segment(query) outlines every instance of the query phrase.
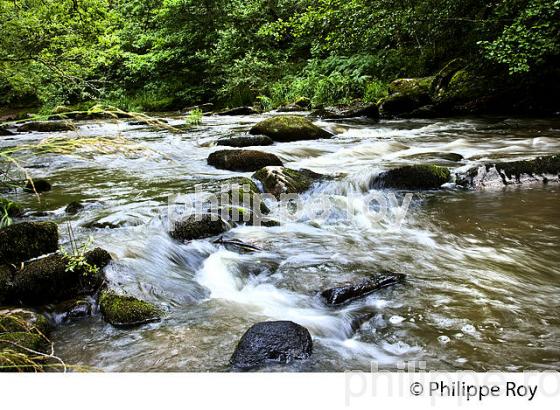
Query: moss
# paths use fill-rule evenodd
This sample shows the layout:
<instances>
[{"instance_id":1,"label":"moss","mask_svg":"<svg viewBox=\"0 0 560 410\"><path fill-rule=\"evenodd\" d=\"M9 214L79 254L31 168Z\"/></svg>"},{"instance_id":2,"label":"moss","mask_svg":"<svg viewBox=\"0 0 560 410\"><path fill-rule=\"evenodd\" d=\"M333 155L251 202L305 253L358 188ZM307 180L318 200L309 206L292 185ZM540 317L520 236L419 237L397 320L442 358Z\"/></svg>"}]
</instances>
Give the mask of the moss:
<instances>
[{"instance_id":1,"label":"moss","mask_svg":"<svg viewBox=\"0 0 560 410\"><path fill-rule=\"evenodd\" d=\"M309 98L305 97L299 97L294 101L294 105L304 108L309 108L311 105L311 101Z\"/></svg>"},{"instance_id":2,"label":"moss","mask_svg":"<svg viewBox=\"0 0 560 410\"><path fill-rule=\"evenodd\" d=\"M100 310L105 320L109 323L115 326L136 326L151 322L157 321L161 319L161 310L152 304L129 296L122 296L110 291L102 291L100 298Z\"/></svg>"},{"instance_id":3,"label":"moss","mask_svg":"<svg viewBox=\"0 0 560 410\"><path fill-rule=\"evenodd\" d=\"M0 198L0 217L1 217L5 214L12 218L14 217L18 217L22 216L23 212L23 210L22 206L14 202L4 198Z\"/></svg>"},{"instance_id":4,"label":"moss","mask_svg":"<svg viewBox=\"0 0 560 410\"><path fill-rule=\"evenodd\" d=\"M10 308L12 309L5 309L0 311L0 333L20 332L24 332L42 335L48 335L51 328L50 323L45 316L28 309Z\"/></svg>"},{"instance_id":5,"label":"moss","mask_svg":"<svg viewBox=\"0 0 560 410\"><path fill-rule=\"evenodd\" d=\"M0 351L0 372L43 372L43 367L41 359L30 358L28 354L14 351L13 349L5 349Z\"/></svg>"},{"instance_id":6,"label":"moss","mask_svg":"<svg viewBox=\"0 0 560 410\"><path fill-rule=\"evenodd\" d=\"M217 168L222 169L245 172L254 171L266 166L277 165L282 165L282 161L274 154L250 150L224 150L213 152L208 158L208 164Z\"/></svg>"},{"instance_id":7,"label":"moss","mask_svg":"<svg viewBox=\"0 0 560 410\"><path fill-rule=\"evenodd\" d=\"M525 174L528 175L543 175L547 174L560 175L560 155L555 155L553 156L549 156L539 157L533 160L519 161L500 163L495 164L495 167L509 178L515 178L519 180L521 175Z\"/></svg>"},{"instance_id":8,"label":"moss","mask_svg":"<svg viewBox=\"0 0 560 410\"><path fill-rule=\"evenodd\" d=\"M413 96L428 95L434 78L432 75L431 77L411 78L404 78L395 80L389 84L389 94L399 93L403 95Z\"/></svg>"},{"instance_id":9,"label":"moss","mask_svg":"<svg viewBox=\"0 0 560 410\"><path fill-rule=\"evenodd\" d=\"M306 192L316 180L323 176L308 170L300 170L300 171L282 167L265 167L256 172L252 177L258 180L263 184L265 191L274 195L278 198L283 194L291 194Z\"/></svg>"},{"instance_id":10,"label":"moss","mask_svg":"<svg viewBox=\"0 0 560 410\"><path fill-rule=\"evenodd\" d=\"M58 249L58 228L55 223L47 222L23 222L0 229L0 260L6 264L13 264L21 262L46 254L54 252Z\"/></svg>"},{"instance_id":11,"label":"moss","mask_svg":"<svg viewBox=\"0 0 560 410\"><path fill-rule=\"evenodd\" d=\"M8 349L20 353L29 353L30 350L46 353L49 346L49 341L43 336L35 333L21 332L13 332L9 333L4 333L0 334L0 350Z\"/></svg>"},{"instance_id":12,"label":"moss","mask_svg":"<svg viewBox=\"0 0 560 410\"><path fill-rule=\"evenodd\" d=\"M267 214L271 211L262 200L260 191L255 183L250 178L241 178L229 179L228 182L230 184L231 188L226 191L229 199L229 202L225 204L221 204L222 206L226 205L248 205L249 210L254 211L255 204L259 204L259 207L261 214ZM250 203L246 204L245 198L248 194Z\"/></svg>"},{"instance_id":13,"label":"moss","mask_svg":"<svg viewBox=\"0 0 560 410\"><path fill-rule=\"evenodd\" d=\"M33 121L24 124L20 126L17 130L19 132L60 132L76 130L73 124L69 122L42 121Z\"/></svg>"},{"instance_id":14,"label":"moss","mask_svg":"<svg viewBox=\"0 0 560 410\"><path fill-rule=\"evenodd\" d=\"M415 165L411 166L407 166L387 171L381 174L372 181L372 187L377 188L415 189L438 189L445 183L449 181L451 175L449 169L435 165Z\"/></svg>"},{"instance_id":15,"label":"moss","mask_svg":"<svg viewBox=\"0 0 560 410\"><path fill-rule=\"evenodd\" d=\"M331 133L315 125L307 119L301 116L293 116L278 116L270 118L260 122L251 128L250 133L256 135L266 135L275 141L284 142L303 140L313 140L333 137ZM280 164L267 164L270 165L282 165Z\"/></svg>"}]
</instances>

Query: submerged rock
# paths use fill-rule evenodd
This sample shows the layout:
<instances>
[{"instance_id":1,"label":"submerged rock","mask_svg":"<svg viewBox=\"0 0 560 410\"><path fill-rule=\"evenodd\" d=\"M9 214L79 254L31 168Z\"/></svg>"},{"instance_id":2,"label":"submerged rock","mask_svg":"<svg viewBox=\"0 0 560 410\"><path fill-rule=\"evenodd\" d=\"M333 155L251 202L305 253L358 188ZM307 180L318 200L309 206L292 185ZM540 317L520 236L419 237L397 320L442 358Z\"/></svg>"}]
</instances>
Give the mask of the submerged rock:
<instances>
[{"instance_id":1,"label":"submerged rock","mask_svg":"<svg viewBox=\"0 0 560 410\"><path fill-rule=\"evenodd\" d=\"M77 201L73 201L66 206L65 211L67 214L71 215L75 215L85 208L84 206L81 202Z\"/></svg>"},{"instance_id":2,"label":"submerged rock","mask_svg":"<svg viewBox=\"0 0 560 410\"><path fill-rule=\"evenodd\" d=\"M442 152L428 152L426 153L420 153L411 155L406 158L411 159L439 159L451 162L460 162L464 160L464 157L461 155L456 153Z\"/></svg>"},{"instance_id":3,"label":"submerged rock","mask_svg":"<svg viewBox=\"0 0 560 410\"><path fill-rule=\"evenodd\" d=\"M231 358L230 362L234 370L248 370L257 368L272 364L287 364L295 360L305 360L311 355L313 346L311 335L307 329L291 321L274 321L270 322L263 322L253 325L243 336L239 342L236 349Z\"/></svg>"},{"instance_id":4,"label":"submerged rock","mask_svg":"<svg viewBox=\"0 0 560 410\"><path fill-rule=\"evenodd\" d=\"M84 299L80 298L81 299L75 299L63 302L59 304L54 307L54 312L57 316L59 321L66 322L82 318L91 316L94 309L93 300Z\"/></svg>"},{"instance_id":5,"label":"submerged rock","mask_svg":"<svg viewBox=\"0 0 560 410\"><path fill-rule=\"evenodd\" d=\"M384 188L407 189L415 190L418 189L437 189L450 180L451 175L449 169L435 165L414 165L410 166L406 166L390 170L382 173L373 179L371 184L372 188Z\"/></svg>"},{"instance_id":6,"label":"submerged rock","mask_svg":"<svg viewBox=\"0 0 560 410\"><path fill-rule=\"evenodd\" d=\"M306 118L299 116L276 116L260 122L251 128L250 133L254 135L266 135L275 141L284 142L288 142L302 140L313 140L333 137L331 133L315 125ZM280 164L267 164L270 165L282 165Z\"/></svg>"},{"instance_id":7,"label":"submerged rock","mask_svg":"<svg viewBox=\"0 0 560 410\"><path fill-rule=\"evenodd\" d=\"M15 135L14 133L4 127L0 126L0 136L11 136Z\"/></svg>"},{"instance_id":8,"label":"submerged rock","mask_svg":"<svg viewBox=\"0 0 560 410\"><path fill-rule=\"evenodd\" d=\"M218 215L214 214L196 214L190 216L186 219L175 223L173 230L170 232L170 236L174 239L181 241L187 241L206 238L219 235L227 231L228 227Z\"/></svg>"},{"instance_id":9,"label":"submerged rock","mask_svg":"<svg viewBox=\"0 0 560 410\"><path fill-rule=\"evenodd\" d=\"M397 273L387 273L374 276L374 277L365 279L354 284L333 288L321 292L321 297L325 304L333 306L340 305L365 296L380 289L397 284L405 279L406 275Z\"/></svg>"},{"instance_id":10,"label":"submerged rock","mask_svg":"<svg viewBox=\"0 0 560 410\"><path fill-rule=\"evenodd\" d=\"M278 198L282 194L292 194L305 192L311 187L313 183L324 176L309 170L295 170L283 167L272 166L263 168L256 172L252 177L263 184L265 192L270 193Z\"/></svg>"},{"instance_id":11,"label":"submerged rock","mask_svg":"<svg viewBox=\"0 0 560 410\"><path fill-rule=\"evenodd\" d=\"M239 107L228 109L218 112L219 115L233 116L242 115L249 115L258 114L259 112L253 108L248 106L241 106L243 107Z\"/></svg>"},{"instance_id":12,"label":"submerged rock","mask_svg":"<svg viewBox=\"0 0 560 410\"><path fill-rule=\"evenodd\" d=\"M50 191L52 188L51 184L46 180L44 179L36 179L38 180L29 181L28 179L26 186L25 185L25 190L29 192L35 192L39 193L46 192Z\"/></svg>"},{"instance_id":13,"label":"submerged rock","mask_svg":"<svg viewBox=\"0 0 560 410\"><path fill-rule=\"evenodd\" d=\"M75 127L72 123L63 121L33 121L26 123L17 128L17 132L58 132L71 131L75 130Z\"/></svg>"},{"instance_id":14,"label":"submerged rock","mask_svg":"<svg viewBox=\"0 0 560 410\"><path fill-rule=\"evenodd\" d=\"M508 185L536 183L560 182L560 155L554 155L552 156L544 156L531 160L507 162L501 162L474 167L464 173L457 175L456 184L466 188L477 189L481 189L487 187L502 187Z\"/></svg>"},{"instance_id":15,"label":"submerged rock","mask_svg":"<svg viewBox=\"0 0 560 410\"><path fill-rule=\"evenodd\" d=\"M100 296L99 302L100 310L103 316L104 320L114 326L123 327L139 326L145 324L161 320L161 310L154 305L148 302L140 300L130 296L125 296L119 295L111 291L103 291Z\"/></svg>"},{"instance_id":16,"label":"submerged rock","mask_svg":"<svg viewBox=\"0 0 560 410\"><path fill-rule=\"evenodd\" d=\"M90 295L97 291L104 282L103 268L110 262L111 258L107 252L99 247L85 254L85 262L98 269L87 269L78 265L70 272L69 267L69 260L61 254L56 254L32 261L27 263L20 268L11 268L11 292L8 301L13 304L21 304L29 306L38 306L53 303L57 303L84 295Z\"/></svg>"},{"instance_id":17,"label":"submerged rock","mask_svg":"<svg viewBox=\"0 0 560 410\"><path fill-rule=\"evenodd\" d=\"M232 147L241 148L253 146L266 146L271 145L275 142L270 138L263 135L258 135L254 136L250 135L241 136L225 138L219 139L215 145L222 146L228 146Z\"/></svg>"},{"instance_id":18,"label":"submerged rock","mask_svg":"<svg viewBox=\"0 0 560 410\"><path fill-rule=\"evenodd\" d=\"M58 247L58 228L55 223L47 222L23 222L5 227L0 229L0 263L5 264L14 264L28 260L39 256L57 251Z\"/></svg>"},{"instance_id":19,"label":"submerged rock","mask_svg":"<svg viewBox=\"0 0 560 410\"><path fill-rule=\"evenodd\" d=\"M217 168L226 170L246 172L252 171L256 171L261 168L272 165L281 166L282 162L276 155L259 151L249 150L223 150L214 152L208 156L208 164Z\"/></svg>"}]
</instances>

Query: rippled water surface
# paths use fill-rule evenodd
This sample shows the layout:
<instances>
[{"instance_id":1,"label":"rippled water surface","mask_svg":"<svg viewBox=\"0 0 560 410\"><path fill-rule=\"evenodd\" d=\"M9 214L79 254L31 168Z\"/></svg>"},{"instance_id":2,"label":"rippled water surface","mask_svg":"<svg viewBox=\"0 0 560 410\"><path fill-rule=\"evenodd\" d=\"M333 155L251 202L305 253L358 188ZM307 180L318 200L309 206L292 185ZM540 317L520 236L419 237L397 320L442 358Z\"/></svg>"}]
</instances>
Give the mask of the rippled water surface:
<instances>
[{"instance_id":1,"label":"rippled water surface","mask_svg":"<svg viewBox=\"0 0 560 410\"><path fill-rule=\"evenodd\" d=\"M31 208L48 212L36 219L70 220L80 241L93 234L96 244L110 251L115 261L106 270L109 282L131 294L158 304L168 310L164 321L135 329L115 329L96 316L56 328L54 337L56 351L66 362L111 371L224 371L237 342L247 328L258 321L278 319L295 321L309 329L315 341L312 359L280 369L291 371L339 371L369 368L373 360L383 369L396 369L402 361L425 361L428 370L560 370L560 227L559 184L474 192L449 189L415 194L400 228L389 221L404 198L398 194L387 220L378 221L360 207L372 177L384 169L404 164L437 163L459 171L490 159L508 160L560 152L560 120L460 119L438 121L330 122L319 123L337 134L335 139L277 144L257 149L277 154L289 168L305 168L337 177L319 184L303 196L304 204L327 196L328 217L304 214L295 220L283 220L279 205L271 202L272 216L284 223L276 228L239 226L224 235L259 247L258 252L244 253L203 240L180 245L166 234L167 196L191 192L194 186L240 174L217 170L205 164L218 138L243 133L262 117L206 117L202 126L180 135L119 122L83 123L78 132L80 136L125 137L139 146L121 145L102 154L85 146L72 155L51 154L31 159L28 170L35 178L46 177L55 185L39 205L32 195L19 193L13 196ZM407 282L338 308L326 308L316 296L320 290L359 279L386 269L408 274ZM46 135L33 133L0 139L0 146L39 142ZM72 200L84 200L87 209L74 217L64 215L64 207ZM449 162L442 153L459 153L466 159L460 162ZM343 205L345 196L352 195L354 207L348 211ZM92 221L112 228L90 228ZM77 136L72 132L53 136ZM183 119L169 118L178 125Z\"/></svg>"}]
</instances>

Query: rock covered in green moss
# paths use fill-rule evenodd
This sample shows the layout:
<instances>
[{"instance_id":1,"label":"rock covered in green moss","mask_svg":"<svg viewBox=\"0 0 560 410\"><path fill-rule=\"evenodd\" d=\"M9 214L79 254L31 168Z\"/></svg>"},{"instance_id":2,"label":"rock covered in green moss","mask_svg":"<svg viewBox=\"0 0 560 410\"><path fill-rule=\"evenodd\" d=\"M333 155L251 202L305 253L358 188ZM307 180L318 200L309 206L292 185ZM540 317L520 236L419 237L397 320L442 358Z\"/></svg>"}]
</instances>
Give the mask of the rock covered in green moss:
<instances>
[{"instance_id":1,"label":"rock covered in green moss","mask_svg":"<svg viewBox=\"0 0 560 410\"><path fill-rule=\"evenodd\" d=\"M221 192L226 194L225 198L227 198L225 202L223 201L220 194L220 205L221 207L225 206L242 207L254 212L255 210L259 210L261 214L268 214L270 211L264 202L261 196L261 193L254 181L248 178L242 177L238 178L231 178L223 182L221 186Z\"/></svg>"},{"instance_id":2,"label":"rock covered in green moss","mask_svg":"<svg viewBox=\"0 0 560 410\"><path fill-rule=\"evenodd\" d=\"M275 142L271 138L264 135L245 135L241 136L223 138L219 139L216 144L219 146L228 146L237 148L241 148L255 146L266 146L271 145Z\"/></svg>"},{"instance_id":3,"label":"rock covered in green moss","mask_svg":"<svg viewBox=\"0 0 560 410\"><path fill-rule=\"evenodd\" d=\"M71 131L75 130L75 126L71 122L63 121L32 121L23 124L16 130L19 132L58 132Z\"/></svg>"},{"instance_id":4,"label":"rock covered in green moss","mask_svg":"<svg viewBox=\"0 0 560 410\"><path fill-rule=\"evenodd\" d=\"M538 157L531 160L490 163L474 167L463 173L457 175L456 183L460 186L473 189L480 189L490 187L502 187L507 185L560 182L560 154L557 155Z\"/></svg>"},{"instance_id":5,"label":"rock covered in green moss","mask_svg":"<svg viewBox=\"0 0 560 410\"><path fill-rule=\"evenodd\" d=\"M311 187L313 183L324 176L309 170L298 170L282 167L265 167L256 172L252 177L263 184L265 192L272 194L278 198L283 194L293 194L302 193L306 191Z\"/></svg>"},{"instance_id":6,"label":"rock covered in green moss","mask_svg":"<svg viewBox=\"0 0 560 410\"><path fill-rule=\"evenodd\" d=\"M398 79L392 82L389 86L389 95L381 101L380 108L382 115L390 117L408 113L423 106L430 104L432 101L430 94L431 85L434 77L424 77L422 78L408 78Z\"/></svg>"},{"instance_id":7,"label":"rock covered in green moss","mask_svg":"<svg viewBox=\"0 0 560 410\"><path fill-rule=\"evenodd\" d=\"M450 180L451 173L447 168L435 165L412 165L398 168L387 171L380 174L372 180L371 186L374 188L384 188L407 189L415 190L422 189L437 189Z\"/></svg>"},{"instance_id":8,"label":"rock covered in green moss","mask_svg":"<svg viewBox=\"0 0 560 410\"><path fill-rule=\"evenodd\" d=\"M27 181L25 188L26 191L31 192L35 192L39 193L46 192L50 191L52 188L51 184L46 180L44 179L38 179L31 181Z\"/></svg>"},{"instance_id":9,"label":"rock covered in green moss","mask_svg":"<svg viewBox=\"0 0 560 410\"><path fill-rule=\"evenodd\" d=\"M326 119L337 119L352 118L365 117L371 119L379 119L380 114L377 104L367 103L360 103L362 102L349 105L342 105L331 107L325 107L316 110L310 115Z\"/></svg>"},{"instance_id":10,"label":"rock covered in green moss","mask_svg":"<svg viewBox=\"0 0 560 410\"><path fill-rule=\"evenodd\" d=\"M51 329L51 325L49 321L45 316L30 309L24 308L7 308L3 309L0 309L0 333L19 332L25 332L48 335Z\"/></svg>"},{"instance_id":11,"label":"rock covered in green moss","mask_svg":"<svg viewBox=\"0 0 560 410\"><path fill-rule=\"evenodd\" d=\"M275 154L251 150L223 150L214 152L208 157L208 164L219 169L244 172L255 171L263 167L273 165L282 165L282 162Z\"/></svg>"},{"instance_id":12,"label":"rock covered in green moss","mask_svg":"<svg viewBox=\"0 0 560 410\"><path fill-rule=\"evenodd\" d=\"M111 291L103 291L100 296L99 304L101 312L105 321L115 326L124 327L133 326L137 326L160 320L162 312L158 307L148 302L140 300L130 296L125 296L119 295Z\"/></svg>"},{"instance_id":13,"label":"rock covered in green moss","mask_svg":"<svg viewBox=\"0 0 560 410\"><path fill-rule=\"evenodd\" d=\"M24 222L12 225L0 229L0 261L4 264L13 264L31 259L46 254L54 252L58 249L58 228L56 224L51 222Z\"/></svg>"},{"instance_id":14,"label":"rock covered in green moss","mask_svg":"<svg viewBox=\"0 0 560 410\"><path fill-rule=\"evenodd\" d=\"M76 267L73 271L69 271L69 260L61 254L56 254L32 261L21 266L4 266L5 273L8 277L9 290L6 302L15 305L38 306L52 303L56 303L84 295L92 294L98 290L104 282L103 268L108 264L111 258L107 252L98 248L85 254L84 260L90 266L98 269L88 269L82 266Z\"/></svg>"},{"instance_id":15,"label":"rock covered in green moss","mask_svg":"<svg viewBox=\"0 0 560 410\"><path fill-rule=\"evenodd\" d=\"M11 218L15 217L19 217L23 214L23 210L22 206L17 203L4 198L0 198L0 218L6 214Z\"/></svg>"},{"instance_id":16,"label":"rock covered in green moss","mask_svg":"<svg viewBox=\"0 0 560 410\"><path fill-rule=\"evenodd\" d=\"M183 220L181 220L175 223L173 229L170 233L170 236L174 239L181 241L186 241L206 238L219 235L227 231L228 227L218 214L194 214Z\"/></svg>"},{"instance_id":17,"label":"rock covered in green moss","mask_svg":"<svg viewBox=\"0 0 560 410\"><path fill-rule=\"evenodd\" d=\"M258 123L251 128L250 133L254 135L265 135L278 142L287 142L303 140L312 140L329 138L333 137L331 133L317 126L307 119L301 116L278 116L266 119ZM280 164L266 164L269 165L282 165Z\"/></svg>"}]
</instances>

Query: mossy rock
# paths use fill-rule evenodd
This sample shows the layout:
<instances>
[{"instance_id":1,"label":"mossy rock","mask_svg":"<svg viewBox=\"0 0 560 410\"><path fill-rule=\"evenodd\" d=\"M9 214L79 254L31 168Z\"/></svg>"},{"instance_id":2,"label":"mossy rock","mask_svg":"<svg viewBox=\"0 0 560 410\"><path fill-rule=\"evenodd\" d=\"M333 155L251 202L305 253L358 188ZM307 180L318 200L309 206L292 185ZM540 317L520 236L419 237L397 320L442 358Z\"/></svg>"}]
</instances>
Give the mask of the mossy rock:
<instances>
[{"instance_id":1,"label":"mossy rock","mask_svg":"<svg viewBox=\"0 0 560 410\"><path fill-rule=\"evenodd\" d=\"M25 332L48 336L51 329L50 321L43 315L32 310L23 308L8 308L0 310L0 333Z\"/></svg>"},{"instance_id":2,"label":"mossy rock","mask_svg":"<svg viewBox=\"0 0 560 410\"><path fill-rule=\"evenodd\" d=\"M28 260L46 254L54 252L58 249L58 228L55 223L47 222L24 222L12 225L0 229L0 261L5 264L14 264Z\"/></svg>"},{"instance_id":3,"label":"mossy rock","mask_svg":"<svg viewBox=\"0 0 560 410\"><path fill-rule=\"evenodd\" d=\"M183 220L176 222L170 234L171 238L181 241L187 241L201 239L219 235L227 231L228 227L218 214L196 214L196 215L192 215Z\"/></svg>"},{"instance_id":4,"label":"mossy rock","mask_svg":"<svg viewBox=\"0 0 560 410\"><path fill-rule=\"evenodd\" d=\"M278 142L287 142L303 140L312 140L330 138L333 136L331 133L317 126L307 119L301 116L276 116L260 122L251 128L250 133L254 135L265 135ZM273 165L283 165L281 164L268 164L262 166Z\"/></svg>"},{"instance_id":5,"label":"mossy rock","mask_svg":"<svg viewBox=\"0 0 560 410\"><path fill-rule=\"evenodd\" d=\"M258 114L259 112L253 108L248 106L240 106L242 107L237 107L229 109L228 109L218 112L219 115L232 116L251 115Z\"/></svg>"},{"instance_id":6,"label":"mossy rock","mask_svg":"<svg viewBox=\"0 0 560 410\"><path fill-rule=\"evenodd\" d=\"M81 202L77 201L73 201L66 206L65 211L68 215L75 215L79 213L80 211L84 209L84 205Z\"/></svg>"},{"instance_id":7,"label":"mossy rock","mask_svg":"<svg viewBox=\"0 0 560 410\"><path fill-rule=\"evenodd\" d=\"M397 79L390 83L388 89L389 94L393 94L398 93L404 95L415 96L429 95L434 76L429 77L413 78L405 78Z\"/></svg>"},{"instance_id":8,"label":"mossy rock","mask_svg":"<svg viewBox=\"0 0 560 410\"><path fill-rule=\"evenodd\" d=\"M322 178L323 176L312 171L308 170L298 170L282 167L265 167L256 172L252 177L261 182L266 192L271 194L279 198L283 194L297 194L305 192L311 187L313 183Z\"/></svg>"},{"instance_id":9,"label":"mossy rock","mask_svg":"<svg viewBox=\"0 0 560 410\"><path fill-rule=\"evenodd\" d=\"M235 206L233 207L242 206L248 209L253 213L257 204L261 214L268 214L270 211L264 202L261 197L261 193L254 181L248 178L241 177L239 178L233 178L226 180L228 182L221 185L227 189L223 191L227 194L228 201L225 203L220 203L220 206Z\"/></svg>"},{"instance_id":10,"label":"mossy rock","mask_svg":"<svg viewBox=\"0 0 560 410\"><path fill-rule=\"evenodd\" d=\"M23 215L23 207L20 205L14 202L4 198L0 198L0 217L6 214L11 218L15 217L19 217Z\"/></svg>"},{"instance_id":11,"label":"mossy rock","mask_svg":"<svg viewBox=\"0 0 560 410\"><path fill-rule=\"evenodd\" d=\"M311 105L311 101L309 98L305 97L300 97L294 101L294 105L304 108L309 108Z\"/></svg>"},{"instance_id":12,"label":"mossy rock","mask_svg":"<svg viewBox=\"0 0 560 410\"><path fill-rule=\"evenodd\" d=\"M449 182L451 174L448 168L435 165L413 165L411 166L406 166L390 170L382 173L373 179L371 186L374 188L384 188L407 189L415 190L426 189L439 189L444 184Z\"/></svg>"},{"instance_id":13,"label":"mossy rock","mask_svg":"<svg viewBox=\"0 0 560 410\"><path fill-rule=\"evenodd\" d=\"M255 146L266 146L274 144L274 141L270 138L266 136L262 135L245 135L243 136L231 137L219 139L215 145L222 146L228 146L237 148L241 148Z\"/></svg>"},{"instance_id":14,"label":"mossy rock","mask_svg":"<svg viewBox=\"0 0 560 410\"><path fill-rule=\"evenodd\" d=\"M224 150L213 152L208 158L208 164L217 168L234 171L246 172L255 171L265 166L278 165L282 166L282 161L274 154L259 151L249 150Z\"/></svg>"},{"instance_id":15,"label":"mossy rock","mask_svg":"<svg viewBox=\"0 0 560 410\"><path fill-rule=\"evenodd\" d=\"M27 123L26 123L17 128L18 132L59 132L71 131L75 130L75 126L71 122L61 121L32 121Z\"/></svg>"},{"instance_id":16,"label":"mossy rock","mask_svg":"<svg viewBox=\"0 0 560 410\"><path fill-rule=\"evenodd\" d=\"M50 344L48 340L45 336L34 333L22 332L13 332L11 333L4 333L0 334L0 351L6 350L10 350L18 353L22 353L31 355L34 354L28 350L44 353L47 353Z\"/></svg>"},{"instance_id":17,"label":"mossy rock","mask_svg":"<svg viewBox=\"0 0 560 410\"><path fill-rule=\"evenodd\" d=\"M30 192L34 192L41 193L50 191L52 188L52 186L47 180L43 179L39 179L31 181L27 181L25 188L26 191Z\"/></svg>"},{"instance_id":18,"label":"mossy rock","mask_svg":"<svg viewBox=\"0 0 560 410\"><path fill-rule=\"evenodd\" d=\"M161 320L161 310L154 305L148 302L140 300L130 296L122 296L110 291L102 291L99 301L100 310L103 316L104 320L114 326L121 327L139 326L144 324Z\"/></svg>"},{"instance_id":19,"label":"mossy rock","mask_svg":"<svg viewBox=\"0 0 560 410\"><path fill-rule=\"evenodd\" d=\"M406 78L394 80L389 86L389 95L383 99L380 104L380 110L382 115L387 116L397 116L409 113L421 107L433 103L430 94L431 85L433 81L433 77L422 77L420 78Z\"/></svg>"},{"instance_id":20,"label":"mossy rock","mask_svg":"<svg viewBox=\"0 0 560 410\"><path fill-rule=\"evenodd\" d=\"M466 61L461 58L457 58L450 61L435 75L430 88L430 92L434 98L438 98L440 93L444 92L452 78L456 72L462 69L466 66Z\"/></svg>"},{"instance_id":21,"label":"mossy rock","mask_svg":"<svg viewBox=\"0 0 560 410\"><path fill-rule=\"evenodd\" d=\"M107 252L99 248L85 254L85 261L92 266L97 267L97 272L87 271L82 268L77 268L73 271L68 271L68 260L61 254L52 255L27 263L20 269L12 269L12 294L10 303L31 306L39 306L52 303L56 303L80 296L94 294L104 282L103 268L108 264L111 258Z\"/></svg>"}]
</instances>

